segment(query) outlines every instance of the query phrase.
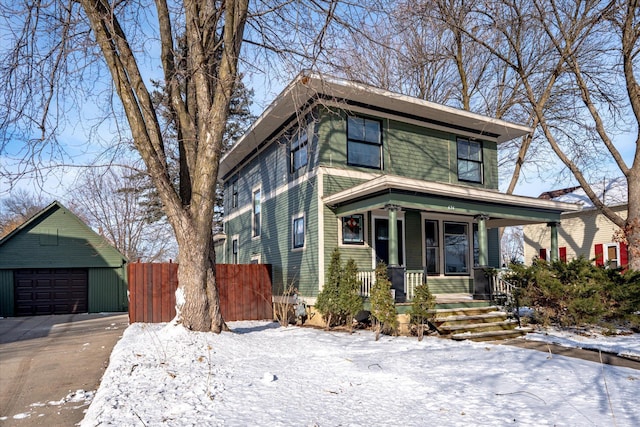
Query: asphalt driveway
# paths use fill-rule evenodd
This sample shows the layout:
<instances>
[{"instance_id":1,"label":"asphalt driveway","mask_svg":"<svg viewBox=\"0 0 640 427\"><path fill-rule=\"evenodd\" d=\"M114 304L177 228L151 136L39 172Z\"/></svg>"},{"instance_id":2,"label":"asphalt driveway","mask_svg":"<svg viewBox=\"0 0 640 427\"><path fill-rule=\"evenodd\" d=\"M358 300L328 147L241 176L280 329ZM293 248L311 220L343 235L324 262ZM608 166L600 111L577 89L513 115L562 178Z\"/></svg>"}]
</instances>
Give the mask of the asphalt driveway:
<instances>
[{"instance_id":1,"label":"asphalt driveway","mask_svg":"<svg viewBox=\"0 0 640 427\"><path fill-rule=\"evenodd\" d=\"M57 315L28 317L0 318L0 425L25 427L32 426L73 426L81 421L108 364L111 351L128 324L128 315L124 313L105 314L94 314Z\"/></svg>"}]
</instances>

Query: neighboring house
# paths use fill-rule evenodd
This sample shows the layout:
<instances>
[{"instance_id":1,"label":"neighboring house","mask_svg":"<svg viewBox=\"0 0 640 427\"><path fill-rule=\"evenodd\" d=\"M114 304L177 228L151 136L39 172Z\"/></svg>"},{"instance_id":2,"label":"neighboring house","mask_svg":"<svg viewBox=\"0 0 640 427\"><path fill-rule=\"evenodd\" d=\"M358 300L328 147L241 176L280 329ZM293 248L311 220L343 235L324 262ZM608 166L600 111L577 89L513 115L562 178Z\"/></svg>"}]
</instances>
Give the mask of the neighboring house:
<instances>
[{"instance_id":1,"label":"neighboring house","mask_svg":"<svg viewBox=\"0 0 640 427\"><path fill-rule=\"evenodd\" d=\"M627 247L625 243L616 241L614 235L621 232L620 228L603 215L593 204L581 187L577 186L544 193L538 196L542 199L548 199L562 202L577 203L582 206L582 210L577 212L569 212L561 214L561 225L558 230L558 250L557 254L551 252L549 245L549 231L546 227L538 225L528 225L523 227L524 237L524 250L525 262L529 263L536 257L549 261L555 254L559 260L569 261L580 256L590 259L594 259L597 265L603 265L615 267L628 265ZM621 177L592 184L592 188L602 202L623 218L627 216L627 183L625 178Z\"/></svg>"},{"instance_id":2,"label":"neighboring house","mask_svg":"<svg viewBox=\"0 0 640 427\"><path fill-rule=\"evenodd\" d=\"M127 311L128 305L125 257L104 238L93 231L75 215L58 202L54 202L0 240L0 316L11 316L97 312L116 312Z\"/></svg>"},{"instance_id":3,"label":"neighboring house","mask_svg":"<svg viewBox=\"0 0 640 427\"><path fill-rule=\"evenodd\" d=\"M498 192L497 148L499 144L530 133L530 128L375 88L359 83L316 74L302 74L293 81L221 160L219 176L224 185L224 233L215 237L218 262L235 263L259 262L273 264L274 295L285 286L294 285L307 303L313 304L324 283L332 251L339 247L343 259L353 258L359 267L365 296L377 261L383 261L390 266L397 302L411 297L415 286L427 277L432 293L482 294L485 290L473 286L485 280L483 271L474 266L500 266L498 227L531 223L557 223L562 212L576 209L576 205L505 194Z\"/></svg>"}]
</instances>

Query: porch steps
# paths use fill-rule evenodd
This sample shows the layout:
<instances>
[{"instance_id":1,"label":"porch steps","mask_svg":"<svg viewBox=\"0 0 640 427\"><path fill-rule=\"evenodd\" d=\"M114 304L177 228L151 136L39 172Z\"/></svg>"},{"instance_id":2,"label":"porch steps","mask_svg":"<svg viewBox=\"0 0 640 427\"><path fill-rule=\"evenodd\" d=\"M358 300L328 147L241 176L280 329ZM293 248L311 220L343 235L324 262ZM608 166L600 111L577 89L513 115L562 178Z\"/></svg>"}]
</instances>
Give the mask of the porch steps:
<instances>
[{"instance_id":1,"label":"porch steps","mask_svg":"<svg viewBox=\"0 0 640 427\"><path fill-rule=\"evenodd\" d=\"M467 307L440 309L435 309L435 316L432 322L441 336L457 340L467 340L480 341L499 340L517 337L525 334L531 330L527 328L517 328L517 322L508 318L507 313L498 310L497 307L490 306L488 307Z\"/></svg>"}]
</instances>

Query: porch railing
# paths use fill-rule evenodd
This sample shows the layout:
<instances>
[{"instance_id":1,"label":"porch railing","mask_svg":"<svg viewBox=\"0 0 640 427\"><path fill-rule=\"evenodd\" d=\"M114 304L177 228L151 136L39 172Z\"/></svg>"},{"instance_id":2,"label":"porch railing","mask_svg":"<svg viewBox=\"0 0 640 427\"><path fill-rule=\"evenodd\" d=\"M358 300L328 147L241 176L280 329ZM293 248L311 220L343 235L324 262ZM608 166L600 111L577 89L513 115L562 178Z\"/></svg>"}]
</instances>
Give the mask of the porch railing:
<instances>
[{"instance_id":1,"label":"porch railing","mask_svg":"<svg viewBox=\"0 0 640 427\"><path fill-rule=\"evenodd\" d=\"M421 270L409 270L405 272L404 289L407 299L408 300L412 300L415 295L415 287L422 283L424 272ZM375 271L359 271L357 275L358 278L361 282L361 286L360 295L364 297L369 297L372 288L375 282Z\"/></svg>"},{"instance_id":2,"label":"porch railing","mask_svg":"<svg viewBox=\"0 0 640 427\"><path fill-rule=\"evenodd\" d=\"M513 306L516 304L515 297L516 286L504 279L504 275L507 270L499 270L494 274L488 276L490 284L491 300L500 305ZM407 301L411 301L415 296L415 288L422 283L424 272L421 270L409 270L405 271L404 290L406 295ZM375 272L372 270L368 271L359 271L357 277L361 282L360 295L364 297L369 297L373 286L375 282Z\"/></svg>"},{"instance_id":3,"label":"porch railing","mask_svg":"<svg viewBox=\"0 0 640 427\"><path fill-rule=\"evenodd\" d=\"M504 275L507 270L499 270L497 273L489 276L492 301L496 302L501 305L509 306L513 306L515 302L515 294L517 287L508 281L504 279Z\"/></svg>"}]
</instances>

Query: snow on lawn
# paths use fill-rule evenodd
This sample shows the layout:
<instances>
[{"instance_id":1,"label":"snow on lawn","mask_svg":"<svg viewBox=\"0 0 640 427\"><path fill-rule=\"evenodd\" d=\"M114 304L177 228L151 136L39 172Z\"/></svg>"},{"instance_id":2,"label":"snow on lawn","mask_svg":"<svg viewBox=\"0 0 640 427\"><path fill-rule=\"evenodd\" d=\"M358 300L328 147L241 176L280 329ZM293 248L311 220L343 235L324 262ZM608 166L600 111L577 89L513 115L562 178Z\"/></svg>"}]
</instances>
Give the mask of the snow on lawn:
<instances>
[{"instance_id":1,"label":"snow on lawn","mask_svg":"<svg viewBox=\"0 0 640 427\"><path fill-rule=\"evenodd\" d=\"M560 345L566 347L598 350L640 360L640 339L637 334L619 335L608 338L604 336L597 331L589 330L573 330L571 329L563 330L555 328L547 328L543 332L539 332L527 334L526 340L539 341Z\"/></svg>"},{"instance_id":2,"label":"snow on lawn","mask_svg":"<svg viewBox=\"0 0 640 427\"><path fill-rule=\"evenodd\" d=\"M236 333L194 333L173 325L132 324L114 349L108 369L82 424L86 426L108 425L185 426L199 425L256 426L370 426L392 425L413 426L438 425L599 425L640 426L640 371L600 364L504 345L454 341L430 337L420 342L416 338L383 336L377 343L370 331L357 331L353 335L295 327L284 328L269 322L233 322L229 325Z\"/></svg>"}]
</instances>

